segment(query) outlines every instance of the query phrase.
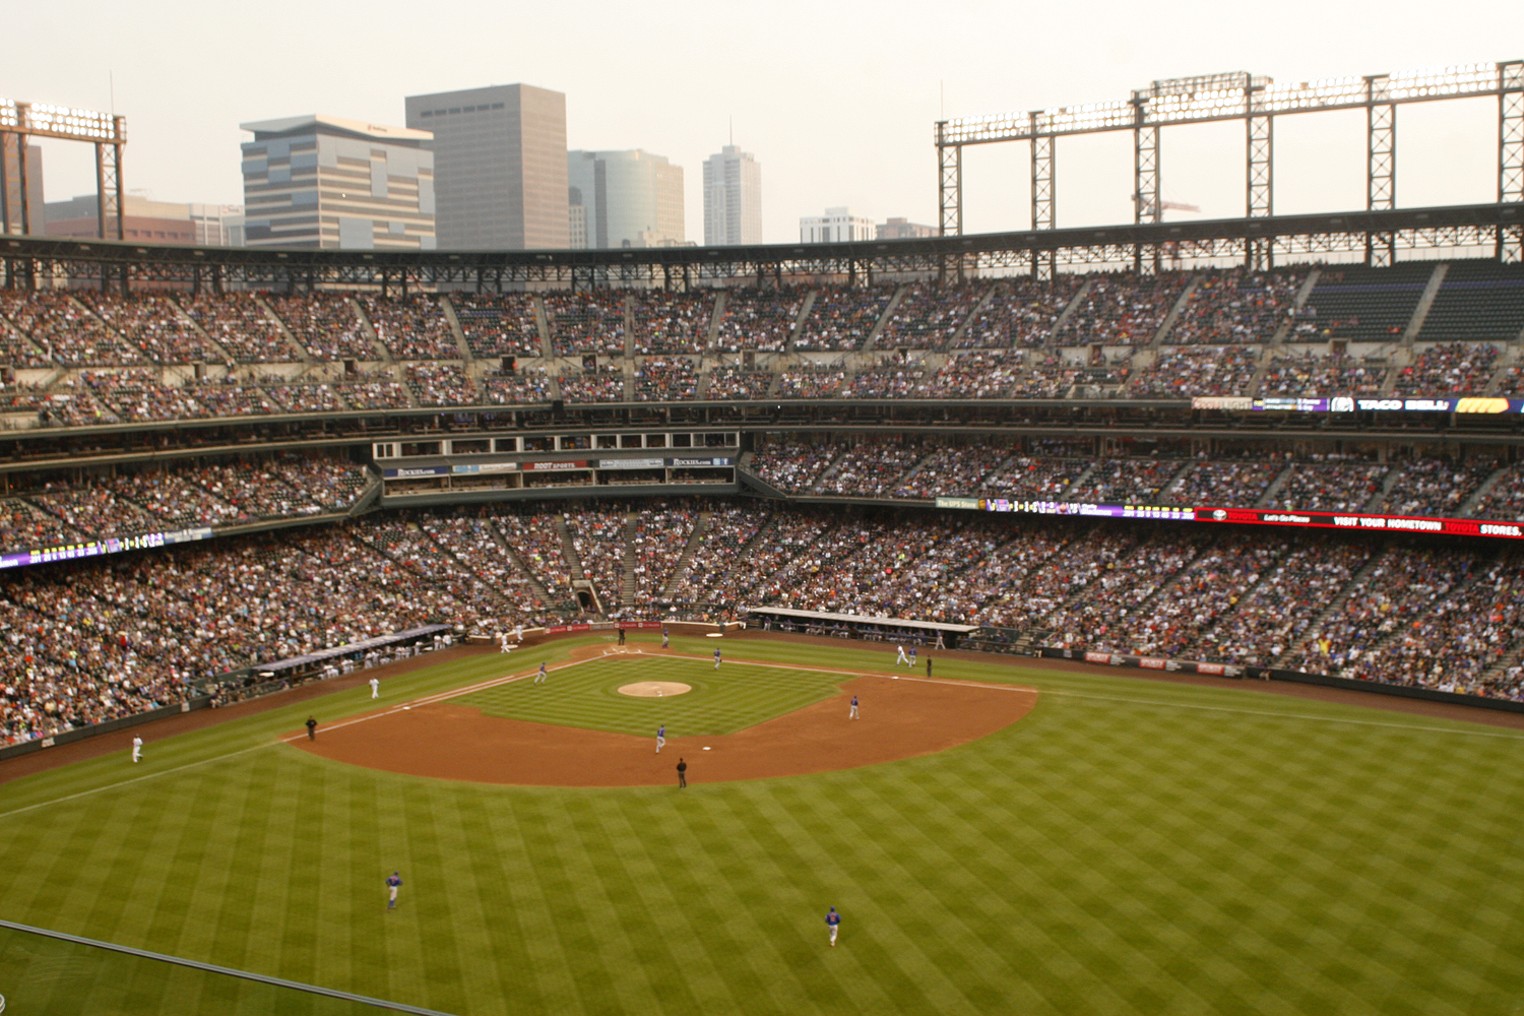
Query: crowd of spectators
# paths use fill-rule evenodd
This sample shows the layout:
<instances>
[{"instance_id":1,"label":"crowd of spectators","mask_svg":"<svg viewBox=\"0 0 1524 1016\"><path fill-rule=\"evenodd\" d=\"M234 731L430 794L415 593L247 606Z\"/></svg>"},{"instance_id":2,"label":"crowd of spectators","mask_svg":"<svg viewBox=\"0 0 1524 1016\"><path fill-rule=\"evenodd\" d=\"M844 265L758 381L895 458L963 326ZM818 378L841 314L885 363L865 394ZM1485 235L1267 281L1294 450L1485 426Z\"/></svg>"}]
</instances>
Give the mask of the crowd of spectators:
<instances>
[{"instance_id":1,"label":"crowd of spectators","mask_svg":"<svg viewBox=\"0 0 1524 1016\"><path fill-rule=\"evenodd\" d=\"M266 308L258 294L236 292L218 295L198 294L181 294L176 299L187 316L222 350L237 363L283 363L299 359L277 321Z\"/></svg>"},{"instance_id":2,"label":"crowd of spectators","mask_svg":"<svg viewBox=\"0 0 1524 1016\"><path fill-rule=\"evenodd\" d=\"M472 355L477 358L536 357L543 355L544 347L537 322L534 297L528 294L450 293L449 299L454 308L462 335Z\"/></svg>"},{"instance_id":3,"label":"crowd of spectators","mask_svg":"<svg viewBox=\"0 0 1524 1016\"><path fill-rule=\"evenodd\" d=\"M327 361L354 360L360 362L380 360L381 355L361 319L356 304L344 293L312 292L306 294L281 296L267 294L262 298L312 359Z\"/></svg>"},{"instance_id":4,"label":"crowd of spectators","mask_svg":"<svg viewBox=\"0 0 1524 1016\"><path fill-rule=\"evenodd\" d=\"M462 354L439 298L431 296L417 296L390 298L362 293L356 298L374 335L392 358L400 360L460 359Z\"/></svg>"},{"instance_id":5,"label":"crowd of spectators","mask_svg":"<svg viewBox=\"0 0 1524 1016\"><path fill-rule=\"evenodd\" d=\"M1524 465L1514 463L1503 467L1483 488L1472 505L1470 514L1477 518L1515 520L1524 521Z\"/></svg>"},{"instance_id":6,"label":"crowd of spectators","mask_svg":"<svg viewBox=\"0 0 1524 1016\"><path fill-rule=\"evenodd\" d=\"M81 290L77 298L129 348L137 351L140 360L160 364L184 364L224 361L228 354L210 342L170 296L155 294L138 295L129 298L91 290Z\"/></svg>"},{"instance_id":7,"label":"crowd of spectators","mask_svg":"<svg viewBox=\"0 0 1524 1016\"><path fill-rule=\"evenodd\" d=\"M815 291L813 302L792 342L795 351L855 351L863 348L879 323L895 290L885 287L864 287L855 289L843 288L823 288Z\"/></svg>"},{"instance_id":8,"label":"crowd of spectators","mask_svg":"<svg viewBox=\"0 0 1524 1016\"><path fill-rule=\"evenodd\" d=\"M1065 274L1046 281L1027 279L1006 280L994 289L988 300L973 311L968 325L953 341L952 348L981 348L999 350L1043 348L1051 344L1057 323L1086 279L1083 275Z\"/></svg>"},{"instance_id":9,"label":"crowd of spectators","mask_svg":"<svg viewBox=\"0 0 1524 1016\"><path fill-rule=\"evenodd\" d=\"M630 513L620 508L591 507L583 509L565 511L562 517L580 568L580 578L592 581L605 613L617 616L623 596L626 557L629 547Z\"/></svg>"},{"instance_id":10,"label":"crowd of spectators","mask_svg":"<svg viewBox=\"0 0 1524 1016\"><path fill-rule=\"evenodd\" d=\"M15 330L29 340L31 345L41 352L43 362L68 367L96 367L141 365L149 362L146 353L128 346L116 332L70 293L55 291L26 293L0 288L0 311Z\"/></svg>"},{"instance_id":11,"label":"crowd of spectators","mask_svg":"<svg viewBox=\"0 0 1524 1016\"><path fill-rule=\"evenodd\" d=\"M564 543L560 512L540 511L527 514L496 512L492 518L507 553L521 563L529 575L535 578L546 591L552 604L567 604L575 601L572 585L572 573L563 551Z\"/></svg>"},{"instance_id":12,"label":"crowd of spectators","mask_svg":"<svg viewBox=\"0 0 1524 1016\"><path fill-rule=\"evenodd\" d=\"M484 373L478 380L483 402L494 405L525 404L551 401L552 397L552 384L550 376L544 368L535 367L510 372L501 370Z\"/></svg>"},{"instance_id":13,"label":"crowd of spectators","mask_svg":"<svg viewBox=\"0 0 1524 1016\"><path fill-rule=\"evenodd\" d=\"M636 355L700 354L707 348L709 331L714 315L714 296L708 292L670 293L659 290L647 290L633 299L634 344Z\"/></svg>"},{"instance_id":14,"label":"crowd of spectators","mask_svg":"<svg viewBox=\"0 0 1524 1016\"><path fill-rule=\"evenodd\" d=\"M562 398L569 403L621 402L627 399L624 370L615 366L601 366L595 369L569 370L558 375L557 382Z\"/></svg>"},{"instance_id":15,"label":"crowd of spectators","mask_svg":"<svg viewBox=\"0 0 1524 1016\"><path fill-rule=\"evenodd\" d=\"M49 482L36 491L0 499L0 550L23 550L107 537L126 537L185 528L218 527L344 511L353 505L370 481L365 467L335 458L281 454L269 457L177 464L173 469L157 468L73 482Z\"/></svg>"},{"instance_id":16,"label":"crowd of spectators","mask_svg":"<svg viewBox=\"0 0 1524 1016\"><path fill-rule=\"evenodd\" d=\"M648 609L662 600L683 555L687 551L700 518L700 511L692 505L676 503L635 513L629 526L630 568L633 585L632 604L637 610Z\"/></svg>"},{"instance_id":17,"label":"crowd of spectators","mask_svg":"<svg viewBox=\"0 0 1524 1016\"><path fill-rule=\"evenodd\" d=\"M654 356L637 362L635 366L633 400L638 401L652 401L657 402L690 400L697 397L699 379L695 360L684 356Z\"/></svg>"},{"instance_id":18,"label":"crowd of spectators","mask_svg":"<svg viewBox=\"0 0 1524 1016\"><path fill-rule=\"evenodd\" d=\"M626 348L625 298L621 292L574 291L541 294L555 356L575 356L589 354L625 355Z\"/></svg>"},{"instance_id":19,"label":"crowd of spectators","mask_svg":"<svg viewBox=\"0 0 1524 1016\"><path fill-rule=\"evenodd\" d=\"M417 517L391 514L353 522L9 572L0 588L0 636L9 650L0 666L0 738L36 737L177 702L223 672L438 621L500 631L508 621L544 623L568 616L571 571L561 556L562 532L569 534L609 616L714 617L756 604L1024 629L1055 646L1210 660L1250 668L1283 668L1474 694L1524 698L1519 679L1524 637L1520 552L1514 547L1431 545L1346 534L1269 533L968 514L866 513L722 503L441 510ZM235 464L204 474L202 483L248 490L270 503L288 475L256 476ZM121 495L98 486L72 512L122 512ZM336 463L319 480L345 482ZM24 509L13 531L38 522ZM172 502L188 494L182 487L160 492Z\"/></svg>"},{"instance_id":20,"label":"crowd of spectators","mask_svg":"<svg viewBox=\"0 0 1524 1016\"><path fill-rule=\"evenodd\" d=\"M920 392L925 390L925 381L928 373L924 368L906 363L898 357L886 357L876 365L860 369L850 376L842 395L847 398L868 399L896 399L914 397Z\"/></svg>"},{"instance_id":21,"label":"crowd of spectators","mask_svg":"<svg viewBox=\"0 0 1524 1016\"><path fill-rule=\"evenodd\" d=\"M878 349L913 348L919 350L948 350L956 345L956 338L970 319L971 315L990 292L988 285L969 282L937 286L927 283L913 283L904 287L883 323L875 344Z\"/></svg>"},{"instance_id":22,"label":"crowd of spectators","mask_svg":"<svg viewBox=\"0 0 1524 1016\"><path fill-rule=\"evenodd\" d=\"M1135 397L1187 398L1196 396L1249 394L1260 362L1261 347L1234 345L1222 345L1210 347L1163 347L1154 361L1146 367L1132 371L1126 383L1126 394Z\"/></svg>"},{"instance_id":23,"label":"crowd of spectators","mask_svg":"<svg viewBox=\"0 0 1524 1016\"><path fill-rule=\"evenodd\" d=\"M364 368L345 374L334 382L334 386L340 396L355 410L367 410L405 408L412 405L409 386L390 369L382 366L371 368Z\"/></svg>"},{"instance_id":24,"label":"crowd of spectators","mask_svg":"<svg viewBox=\"0 0 1524 1016\"><path fill-rule=\"evenodd\" d=\"M609 290L510 294L231 293L124 296L88 291L0 292L0 360L26 376L0 379L0 407L55 427L218 417L539 401L551 396L546 341L555 356L583 358L583 377L562 370L571 402L786 398L931 399L1188 398L1194 396L1518 394L1520 368L1493 342L1434 343L1412 354L1394 341L1307 344L1293 312L1305 275L1237 272L1102 274L974 282L677 293ZM765 367L720 360L740 352L772 354ZM545 371L540 382L486 381L515 371ZM515 365L489 362L509 357L543 362ZM410 372L419 362L449 366ZM350 372L335 378L328 364Z\"/></svg>"},{"instance_id":25,"label":"crowd of spectators","mask_svg":"<svg viewBox=\"0 0 1524 1016\"><path fill-rule=\"evenodd\" d=\"M1174 345L1208 344L1221 345L1248 345L1269 343L1294 316L1297 295L1306 277L1301 273L1253 273L1239 269L1202 273L1188 293L1166 337L1166 341Z\"/></svg>"},{"instance_id":26,"label":"crowd of spectators","mask_svg":"<svg viewBox=\"0 0 1524 1016\"><path fill-rule=\"evenodd\" d=\"M835 364L804 363L797 367L781 370L778 376L777 392L778 398L795 399L818 399L839 397L846 391L847 370Z\"/></svg>"},{"instance_id":27,"label":"crowd of spectators","mask_svg":"<svg viewBox=\"0 0 1524 1016\"><path fill-rule=\"evenodd\" d=\"M1358 512L1367 510L1382 491L1391 470L1389 465L1355 454L1316 454L1305 458L1291 461L1271 496L1276 508L1312 511Z\"/></svg>"},{"instance_id":28,"label":"crowd of spectators","mask_svg":"<svg viewBox=\"0 0 1524 1016\"><path fill-rule=\"evenodd\" d=\"M715 349L720 352L734 353L743 351L778 352L786 350L808 292L800 289L738 289L727 291L724 296L724 307L716 326Z\"/></svg>"},{"instance_id":29,"label":"crowd of spectators","mask_svg":"<svg viewBox=\"0 0 1524 1016\"><path fill-rule=\"evenodd\" d=\"M1489 392L1489 383L1501 352L1493 343L1474 343L1452 342L1432 345L1418 353L1413 363L1397 372L1393 392L1400 395L1459 395Z\"/></svg>"},{"instance_id":30,"label":"crowd of spectators","mask_svg":"<svg viewBox=\"0 0 1524 1016\"><path fill-rule=\"evenodd\" d=\"M752 400L766 398L770 394L775 377L770 370L735 365L721 364L713 367L707 372L701 393L702 398L716 400Z\"/></svg>"},{"instance_id":31,"label":"crowd of spectators","mask_svg":"<svg viewBox=\"0 0 1524 1016\"><path fill-rule=\"evenodd\" d=\"M1099 275L1091 277L1089 284L1067 310L1056 330L1056 344L1061 345L1145 346L1152 343L1188 281L1188 273L1170 272L1154 275Z\"/></svg>"},{"instance_id":32,"label":"crowd of spectators","mask_svg":"<svg viewBox=\"0 0 1524 1016\"><path fill-rule=\"evenodd\" d=\"M1289 345L1275 350L1257 385L1257 394L1314 397L1374 395L1382 391L1390 372L1390 363L1387 357L1379 353L1358 357L1343 351L1329 351L1326 346L1313 348Z\"/></svg>"},{"instance_id":33,"label":"crowd of spectators","mask_svg":"<svg viewBox=\"0 0 1524 1016\"><path fill-rule=\"evenodd\" d=\"M477 404L480 400L475 382L458 363L424 361L408 364L406 370L406 382L414 403L420 406L451 406Z\"/></svg>"},{"instance_id":34,"label":"crowd of spectators","mask_svg":"<svg viewBox=\"0 0 1524 1016\"><path fill-rule=\"evenodd\" d=\"M1482 460L1457 462L1444 458L1418 458L1400 463L1387 482L1385 495L1379 509L1387 514L1453 517L1462 516L1467 503L1487 479L1497 471L1498 463Z\"/></svg>"}]
</instances>

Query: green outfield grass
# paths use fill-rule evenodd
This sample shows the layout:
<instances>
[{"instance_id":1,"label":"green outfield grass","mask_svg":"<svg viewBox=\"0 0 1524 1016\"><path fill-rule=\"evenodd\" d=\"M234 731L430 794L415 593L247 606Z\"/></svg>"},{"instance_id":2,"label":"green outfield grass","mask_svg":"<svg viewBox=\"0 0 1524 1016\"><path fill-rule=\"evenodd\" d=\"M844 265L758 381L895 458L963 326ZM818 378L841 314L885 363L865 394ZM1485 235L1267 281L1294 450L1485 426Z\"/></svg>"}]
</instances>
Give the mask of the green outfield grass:
<instances>
[{"instance_id":1,"label":"green outfield grass","mask_svg":"<svg viewBox=\"0 0 1524 1016\"><path fill-rule=\"evenodd\" d=\"M697 770L693 787L575 790L473 785L371 772L284 746L311 710L326 723L371 708L363 687L173 739L149 740L144 764L106 757L0 786L0 919L453 1013L566 1012L625 1013L1419 1014L1433 1016L1524 1012L1523 736L1516 732L1267 695L1238 687L1159 684L1106 672L1072 674L937 658L937 677L1016 681L1042 691L1034 713L1006 731L939 755L830 774L706 786ZM11 933L0 933L0 988L13 1014L375 1011ZM853 670L892 671L893 649L726 641L725 680L739 657L821 667L787 679L816 696ZM384 682L388 703L565 661L589 636L510 656L483 655ZM548 690L588 703L562 722L622 730L616 711L649 705L606 695L627 661L558 670ZM692 722L745 725L770 709L717 691ZM491 697L515 717L535 708L526 679ZM712 641L674 639L701 672L688 684L704 679ZM387 913L382 879L396 867L406 880L399 910ZM844 913L840 947L827 949L823 913L832 904ZM571 682L586 667L585 695Z\"/></svg>"}]
</instances>

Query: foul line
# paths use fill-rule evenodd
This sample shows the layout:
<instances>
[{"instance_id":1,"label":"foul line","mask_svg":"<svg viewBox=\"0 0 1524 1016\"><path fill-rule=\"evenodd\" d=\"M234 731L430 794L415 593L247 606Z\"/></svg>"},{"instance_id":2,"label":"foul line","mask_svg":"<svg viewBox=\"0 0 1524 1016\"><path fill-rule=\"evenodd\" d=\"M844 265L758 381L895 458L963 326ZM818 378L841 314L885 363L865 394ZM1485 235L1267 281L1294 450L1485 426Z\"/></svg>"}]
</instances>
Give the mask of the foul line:
<instances>
[{"instance_id":1,"label":"foul line","mask_svg":"<svg viewBox=\"0 0 1524 1016\"><path fill-rule=\"evenodd\" d=\"M161 770L156 770L38 803L0 812L0 818L6 818L150 780L172 775L280 745L300 741L306 734L298 733L230 752L220 754ZM424 705L523 679L534 672L506 675L451 691L428 695L389 709L325 725L324 729L340 729L366 720L388 715L415 704ZM576 664L574 662L547 669L552 671Z\"/></svg>"},{"instance_id":2,"label":"foul line","mask_svg":"<svg viewBox=\"0 0 1524 1016\"><path fill-rule=\"evenodd\" d=\"M1065 698L1173 710L1196 710L1268 719L1326 723L1418 733L1432 733L1520 740L1520 733L1478 726L1435 726L1295 713L1231 706L1147 699L1065 690L1044 690L1022 685L896 675L873 671L850 670L737 659L734 665L787 670L802 670L856 677L874 677L885 680L896 679L921 683L1033 694L1041 698ZM297 733L269 742L130 778L0 813L2 819L218 762L274 746L299 742L306 734ZM538 671L526 671L502 676L407 701L396 706L324 725L325 731L342 729L418 706L434 704L525 679ZM658 656L639 649L570 661L548 668L549 673L616 655ZM683 654L664 655L660 658L707 661L708 657Z\"/></svg>"},{"instance_id":3,"label":"foul line","mask_svg":"<svg viewBox=\"0 0 1524 1016\"><path fill-rule=\"evenodd\" d=\"M193 969L362 1004L378 1008L424 1016L452 1016L442 1011L374 998L343 991L188 959L31 926L0 919L0 927L23 933Z\"/></svg>"}]
</instances>

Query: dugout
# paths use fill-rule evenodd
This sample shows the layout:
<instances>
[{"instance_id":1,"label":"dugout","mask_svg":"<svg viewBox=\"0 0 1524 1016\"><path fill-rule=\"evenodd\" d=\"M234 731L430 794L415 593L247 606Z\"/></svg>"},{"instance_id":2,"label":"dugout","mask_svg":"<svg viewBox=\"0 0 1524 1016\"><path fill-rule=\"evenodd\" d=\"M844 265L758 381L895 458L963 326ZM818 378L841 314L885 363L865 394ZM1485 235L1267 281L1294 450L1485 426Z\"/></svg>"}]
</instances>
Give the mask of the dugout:
<instances>
[{"instance_id":1,"label":"dugout","mask_svg":"<svg viewBox=\"0 0 1524 1016\"><path fill-rule=\"evenodd\" d=\"M958 648L960 640L978 630L977 626L962 625L897 618L835 613L774 607L742 607L746 615L748 626L777 631L914 645L950 649Z\"/></svg>"}]
</instances>

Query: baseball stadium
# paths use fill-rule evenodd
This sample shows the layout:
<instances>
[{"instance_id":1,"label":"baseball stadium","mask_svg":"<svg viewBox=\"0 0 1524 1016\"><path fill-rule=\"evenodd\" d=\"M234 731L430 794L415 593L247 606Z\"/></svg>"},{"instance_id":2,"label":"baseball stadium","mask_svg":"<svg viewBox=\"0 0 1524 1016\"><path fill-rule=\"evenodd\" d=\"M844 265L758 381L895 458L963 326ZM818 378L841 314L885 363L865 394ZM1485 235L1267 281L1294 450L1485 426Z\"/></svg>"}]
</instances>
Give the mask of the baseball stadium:
<instances>
[{"instance_id":1,"label":"baseball stadium","mask_svg":"<svg viewBox=\"0 0 1524 1016\"><path fill-rule=\"evenodd\" d=\"M533 252L274 250L0 236L0 953L0 1010L13 1013L673 1013L1503 1014L1524 1008L1524 576L1524 62L1311 90L1235 76L1157 81L1117 109L936 123L940 236L882 242ZM1395 107L1454 98L1497 103L1498 200L1409 209L1395 202ZM1368 207L1338 214L1274 215L1272 118L1364 110ZM1161 129L1210 119L1244 127L1245 215L1210 221L1167 221L1156 157ZM1136 221L1103 228L1062 228L1053 220L1057 138L1111 130L1133 136ZM1032 230L963 234L964 149L989 143L1031 149Z\"/></svg>"}]
</instances>

